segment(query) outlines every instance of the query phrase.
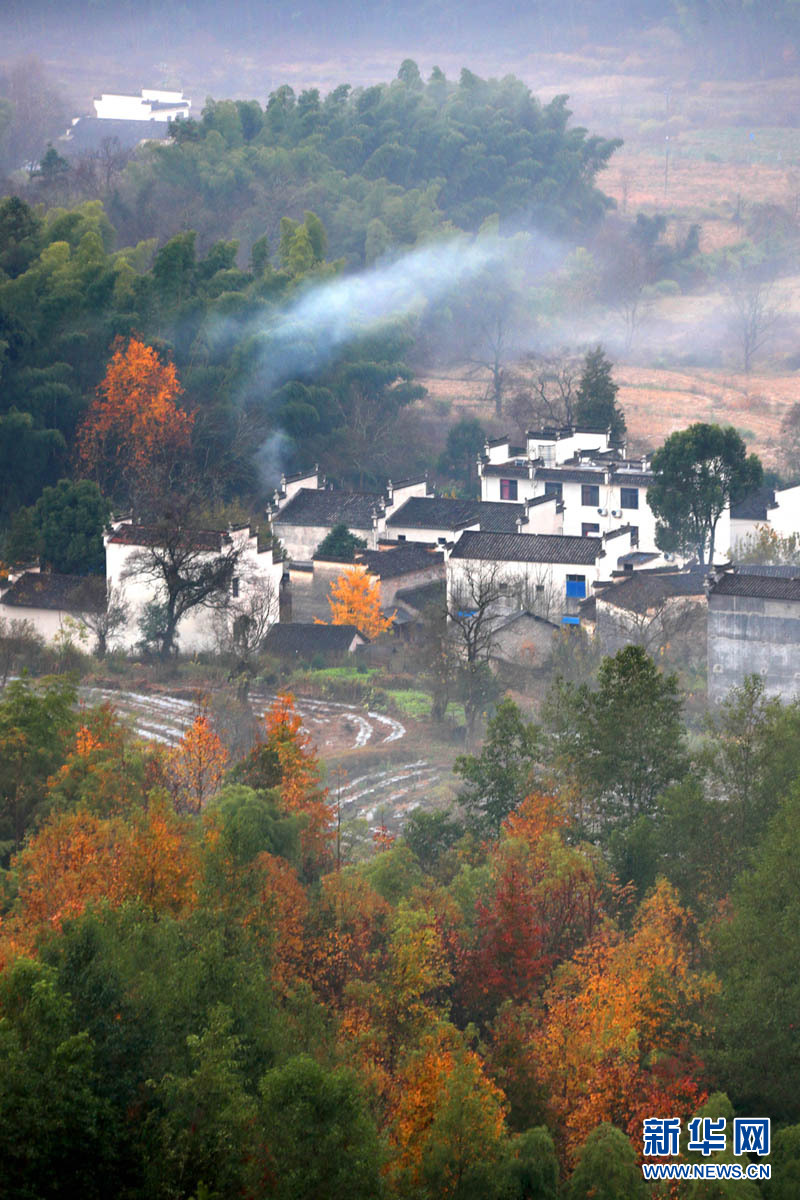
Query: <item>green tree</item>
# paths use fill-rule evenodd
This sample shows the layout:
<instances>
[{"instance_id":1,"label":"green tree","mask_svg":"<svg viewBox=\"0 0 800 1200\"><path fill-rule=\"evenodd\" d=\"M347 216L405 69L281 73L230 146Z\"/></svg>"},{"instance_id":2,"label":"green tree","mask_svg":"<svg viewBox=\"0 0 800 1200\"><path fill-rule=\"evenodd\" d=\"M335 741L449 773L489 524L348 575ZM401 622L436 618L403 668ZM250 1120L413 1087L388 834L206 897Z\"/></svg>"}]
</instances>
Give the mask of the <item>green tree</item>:
<instances>
[{"instance_id":1,"label":"green tree","mask_svg":"<svg viewBox=\"0 0 800 1200\"><path fill-rule=\"evenodd\" d=\"M332 528L316 549L315 556L323 558L328 557L348 562L354 562L356 550L366 548L366 541L358 537L351 532L345 523L339 523Z\"/></svg>"},{"instance_id":2,"label":"green tree","mask_svg":"<svg viewBox=\"0 0 800 1200\"><path fill-rule=\"evenodd\" d=\"M508 1182L507 1187L508 1200L557 1200L559 1189L559 1171L558 1160L550 1131L544 1126L537 1126L517 1135L510 1143L508 1164L506 1169Z\"/></svg>"},{"instance_id":3,"label":"green tree","mask_svg":"<svg viewBox=\"0 0 800 1200\"><path fill-rule=\"evenodd\" d=\"M3 1192L20 1200L49 1200L68 1195L99 1199L107 1195L107 1173L115 1148L109 1143L108 1110L97 1093L93 1043L87 1033L77 1031L72 1002L58 988L54 969L21 957L0 976L0 1153L3 1165Z\"/></svg>"},{"instance_id":4,"label":"green tree","mask_svg":"<svg viewBox=\"0 0 800 1200\"><path fill-rule=\"evenodd\" d=\"M619 389L612 376L612 364L600 345L586 353L575 402L574 419L576 425L610 430L611 439L616 442L624 441L626 429L625 417L616 400Z\"/></svg>"},{"instance_id":5,"label":"green tree","mask_svg":"<svg viewBox=\"0 0 800 1200\"><path fill-rule=\"evenodd\" d=\"M67 574L103 574L105 570L105 552L103 542L103 531L110 515L110 507L95 483L88 480L71 481L63 478L55 487L46 487L33 508L33 524L38 533L42 556L46 565L56 572Z\"/></svg>"},{"instance_id":6,"label":"green tree","mask_svg":"<svg viewBox=\"0 0 800 1200\"><path fill-rule=\"evenodd\" d=\"M589 1134L579 1151L576 1165L566 1190L567 1200L644 1200L647 1193L633 1146L623 1132L608 1123L603 1123Z\"/></svg>"},{"instance_id":7,"label":"green tree","mask_svg":"<svg viewBox=\"0 0 800 1200\"><path fill-rule=\"evenodd\" d=\"M36 686L23 679L10 683L0 705L0 863L5 862L12 851L19 849L26 833L46 807L48 778L61 763L66 751L66 742L75 725L74 705L76 694L73 684L62 679L49 679Z\"/></svg>"},{"instance_id":8,"label":"green tree","mask_svg":"<svg viewBox=\"0 0 800 1200\"><path fill-rule=\"evenodd\" d=\"M506 696L498 705L495 714L488 723L485 743L479 756L467 755L459 756L454 763L454 771L467 785L458 798L467 811L471 824L484 833L496 835L503 821L531 790L536 764L540 761L542 745L539 726L525 720L515 701Z\"/></svg>"},{"instance_id":9,"label":"green tree","mask_svg":"<svg viewBox=\"0 0 800 1200\"><path fill-rule=\"evenodd\" d=\"M712 1064L739 1112L768 1114L780 1121L797 1121L800 1117L796 1080L800 1069L800 1045L795 1024L800 1003L800 878L795 867L800 849L800 789L796 786L775 815L751 867L740 878L732 894L733 917L716 927L714 964L722 984L717 1016L717 1034L712 1050Z\"/></svg>"},{"instance_id":10,"label":"green tree","mask_svg":"<svg viewBox=\"0 0 800 1200\"><path fill-rule=\"evenodd\" d=\"M685 774L687 767L684 730L681 717L682 703L675 675L663 676L642 647L630 645L602 661L598 674L598 688L593 692L586 686L562 685L559 707L567 728L555 729L554 747L571 786L585 802L584 819L590 826L600 821L605 836L622 828L631 828L640 817L651 818L656 814L659 797L667 787Z\"/></svg>"},{"instance_id":11,"label":"green tree","mask_svg":"<svg viewBox=\"0 0 800 1200\"><path fill-rule=\"evenodd\" d=\"M725 508L762 484L763 468L756 454L747 455L745 443L733 427L697 423L685 429L673 433L653 456L652 465L655 478L647 493L648 502L657 518L657 544L663 549L696 554L701 562L713 562L716 530L719 519Z\"/></svg>"},{"instance_id":12,"label":"green tree","mask_svg":"<svg viewBox=\"0 0 800 1200\"><path fill-rule=\"evenodd\" d=\"M800 1192L800 1125L791 1125L777 1131L772 1137L770 1163L772 1171L770 1181L762 1185L762 1190L765 1200L793 1200Z\"/></svg>"},{"instance_id":13,"label":"green tree","mask_svg":"<svg viewBox=\"0 0 800 1200\"><path fill-rule=\"evenodd\" d=\"M304 1054L290 1059L284 1066L268 1072L262 1080L260 1113L269 1160L265 1195L278 1200L317 1200L323 1196L328 1200L372 1200L381 1195L381 1151L376 1129L354 1076L347 1069L328 1070Z\"/></svg>"},{"instance_id":14,"label":"green tree","mask_svg":"<svg viewBox=\"0 0 800 1200\"><path fill-rule=\"evenodd\" d=\"M477 476L477 458L483 451L487 436L485 429L475 417L465 417L458 421L448 432L445 450L440 459L440 469L451 473L457 478L463 481L469 494L473 494Z\"/></svg>"}]
</instances>

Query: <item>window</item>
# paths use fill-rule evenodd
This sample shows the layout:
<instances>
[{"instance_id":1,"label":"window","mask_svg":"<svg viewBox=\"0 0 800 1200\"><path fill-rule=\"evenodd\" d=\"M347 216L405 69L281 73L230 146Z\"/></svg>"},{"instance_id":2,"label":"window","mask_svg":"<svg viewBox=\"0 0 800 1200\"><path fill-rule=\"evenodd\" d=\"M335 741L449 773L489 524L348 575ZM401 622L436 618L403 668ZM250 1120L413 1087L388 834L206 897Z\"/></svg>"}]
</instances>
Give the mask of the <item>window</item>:
<instances>
[{"instance_id":1,"label":"window","mask_svg":"<svg viewBox=\"0 0 800 1200\"><path fill-rule=\"evenodd\" d=\"M639 527L631 525L630 528L630 532L631 544L638 545L639 539Z\"/></svg>"},{"instance_id":2,"label":"window","mask_svg":"<svg viewBox=\"0 0 800 1200\"><path fill-rule=\"evenodd\" d=\"M398 537L398 541L406 541L406 535L404 534L399 534Z\"/></svg>"},{"instance_id":3,"label":"window","mask_svg":"<svg viewBox=\"0 0 800 1200\"><path fill-rule=\"evenodd\" d=\"M600 536L600 527L599 523L590 523L584 522L582 525L582 536Z\"/></svg>"},{"instance_id":4,"label":"window","mask_svg":"<svg viewBox=\"0 0 800 1200\"><path fill-rule=\"evenodd\" d=\"M631 488L621 487L620 492L620 504L622 509L638 509L639 505L639 492L637 488Z\"/></svg>"},{"instance_id":5,"label":"window","mask_svg":"<svg viewBox=\"0 0 800 1200\"><path fill-rule=\"evenodd\" d=\"M572 575L568 574L566 578L566 594L567 598L585 599L586 595L586 579L585 575Z\"/></svg>"},{"instance_id":6,"label":"window","mask_svg":"<svg viewBox=\"0 0 800 1200\"><path fill-rule=\"evenodd\" d=\"M233 577L231 581L231 594L233 598L237 598L239 595L239 580L237 577Z\"/></svg>"},{"instance_id":7,"label":"window","mask_svg":"<svg viewBox=\"0 0 800 1200\"><path fill-rule=\"evenodd\" d=\"M581 490L581 502L583 506L590 506L597 507L599 504L599 485L582 485Z\"/></svg>"},{"instance_id":8,"label":"window","mask_svg":"<svg viewBox=\"0 0 800 1200\"><path fill-rule=\"evenodd\" d=\"M562 500L563 490L563 486L561 482L553 481L545 481L545 496L555 496L558 500Z\"/></svg>"},{"instance_id":9,"label":"window","mask_svg":"<svg viewBox=\"0 0 800 1200\"><path fill-rule=\"evenodd\" d=\"M500 479L500 496L501 500L516 501L518 497L518 485L516 479Z\"/></svg>"}]
</instances>

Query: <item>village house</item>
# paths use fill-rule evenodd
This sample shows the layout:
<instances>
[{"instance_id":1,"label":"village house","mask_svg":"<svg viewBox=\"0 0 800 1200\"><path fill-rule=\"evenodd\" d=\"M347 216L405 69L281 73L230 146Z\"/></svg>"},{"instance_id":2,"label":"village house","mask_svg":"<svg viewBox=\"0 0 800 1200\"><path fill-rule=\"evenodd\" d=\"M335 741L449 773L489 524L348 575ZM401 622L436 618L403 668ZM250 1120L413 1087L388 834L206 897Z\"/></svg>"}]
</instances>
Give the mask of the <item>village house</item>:
<instances>
[{"instance_id":1,"label":"village house","mask_svg":"<svg viewBox=\"0 0 800 1200\"><path fill-rule=\"evenodd\" d=\"M595 596L595 631L605 654L614 654L625 645L633 643L643 646L649 653L655 653L679 637L687 637L705 623L706 592L705 583L708 568L701 567L679 570L670 567L634 571L632 567L625 577L603 588Z\"/></svg>"},{"instance_id":2,"label":"village house","mask_svg":"<svg viewBox=\"0 0 800 1200\"><path fill-rule=\"evenodd\" d=\"M465 532L451 549L446 550L448 609L453 610L462 600L469 608L477 592L494 592L498 612L528 611L535 615L570 624L579 624L578 607L600 580L608 579L622 557L631 551L631 529L625 526L600 537L514 533Z\"/></svg>"},{"instance_id":3,"label":"village house","mask_svg":"<svg viewBox=\"0 0 800 1200\"><path fill-rule=\"evenodd\" d=\"M145 88L138 94L104 93L93 99L94 115L74 118L65 135L60 139L67 153L94 152L104 144L115 144L121 149L129 149L144 141L166 139L169 135L169 126L173 121L189 118L192 102L180 91Z\"/></svg>"},{"instance_id":4,"label":"village house","mask_svg":"<svg viewBox=\"0 0 800 1200\"><path fill-rule=\"evenodd\" d=\"M287 663L329 666L344 662L361 647L370 641L353 625L326 625L314 623L287 622L274 625L267 634L263 648L266 653Z\"/></svg>"},{"instance_id":5,"label":"village house","mask_svg":"<svg viewBox=\"0 0 800 1200\"><path fill-rule=\"evenodd\" d=\"M213 563L222 555L234 556L235 562L228 592L225 596L215 597L213 604L193 608L185 615L178 628L179 647L183 653L214 649L219 643L221 624L227 628L240 619L250 620L252 605L260 607L259 618L265 625L278 621L280 589L284 568L282 558L270 547L260 548L257 533L246 527L226 530L195 530L191 532L192 549L196 552L195 567ZM109 592L118 595L127 608L127 618L123 627L116 631L112 644L131 650L142 642L141 624L148 606L162 599L158 582L146 568L147 548L157 543L155 531L125 519L114 524L104 537L106 556L106 579Z\"/></svg>"},{"instance_id":6,"label":"village house","mask_svg":"<svg viewBox=\"0 0 800 1200\"><path fill-rule=\"evenodd\" d=\"M106 583L101 576L80 576L41 572L37 569L25 571L13 580L0 596L0 617L10 622L26 622L47 642L52 642L63 634L83 640L89 637L84 618L88 612L98 612L105 604Z\"/></svg>"},{"instance_id":7,"label":"village house","mask_svg":"<svg viewBox=\"0 0 800 1200\"><path fill-rule=\"evenodd\" d=\"M748 674L758 674L763 677L767 693L789 701L800 695L800 566L748 566L740 565L714 571L708 583L708 694L712 701L722 701L732 687L741 685Z\"/></svg>"},{"instance_id":8,"label":"village house","mask_svg":"<svg viewBox=\"0 0 800 1200\"><path fill-rule=\"evenodd\" d=\"M266 510L273 532L283 545L289 560L293 562L310 562L322 541L336 525L343 524L355 535L366 542L367 548L375 549L380 535L384 533L387 519L411 497L426 496L430 489L425 477L404 481L394 486L390 481L384 492L347 491L327 486L317 467L311 471L282 479L271 506Z\"/></svg>"}]
</instances>

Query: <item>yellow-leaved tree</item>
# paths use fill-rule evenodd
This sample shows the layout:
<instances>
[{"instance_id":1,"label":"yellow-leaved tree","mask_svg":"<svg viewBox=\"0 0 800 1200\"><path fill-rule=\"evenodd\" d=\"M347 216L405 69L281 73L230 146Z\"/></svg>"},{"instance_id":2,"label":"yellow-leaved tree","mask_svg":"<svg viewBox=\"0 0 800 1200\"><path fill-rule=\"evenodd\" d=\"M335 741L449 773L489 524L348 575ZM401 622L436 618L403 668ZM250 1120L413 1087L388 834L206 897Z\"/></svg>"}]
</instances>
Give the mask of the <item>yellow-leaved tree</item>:
<instances>
[{"instance_id":1,"label":"yellow-leaved tree","mask_svg":"<svg viewBox=\"0 0 800 1200\"><path fill-rule=\"evenodd\" d=\"M331 612L331 625L352 625L370 639L390 630L394 616L385 616L380 607L380 587L378 581L373 579L360 567L354 566L343 571L331 585L329 600ZM316 621L322 625L326 622Z\"/></svg>"}]
</instances>

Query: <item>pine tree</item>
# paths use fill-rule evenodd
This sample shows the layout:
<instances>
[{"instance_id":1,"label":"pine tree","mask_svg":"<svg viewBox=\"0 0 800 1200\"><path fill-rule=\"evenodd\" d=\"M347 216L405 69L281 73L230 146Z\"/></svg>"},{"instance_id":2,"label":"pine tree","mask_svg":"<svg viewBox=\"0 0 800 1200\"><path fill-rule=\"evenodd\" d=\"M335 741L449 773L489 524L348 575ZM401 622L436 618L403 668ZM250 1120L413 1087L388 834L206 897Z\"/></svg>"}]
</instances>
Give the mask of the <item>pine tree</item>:
<instances>
[{"instance_id":1,"label":"pine tree","mask_svg":"<svg viewBox=\"0 0 800 1200\"><path fill-rule=\"evenodd\" d=\"M575 409L575 423L580 426L587 426L602 429L609 428L612 441L619 442L625 439L626 427L624 414L615 401L619 388L612 378L612 365L602 347L599 345L586 353L578 391Z\"/></svg>"}]
</instances>

